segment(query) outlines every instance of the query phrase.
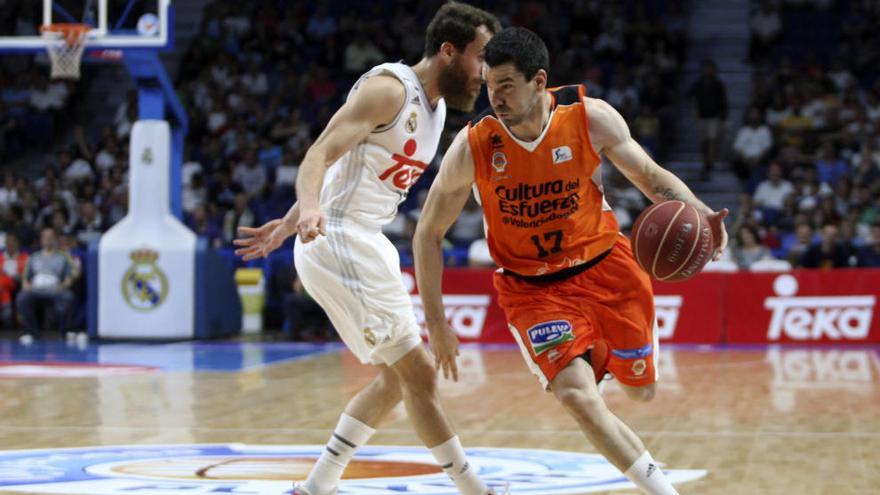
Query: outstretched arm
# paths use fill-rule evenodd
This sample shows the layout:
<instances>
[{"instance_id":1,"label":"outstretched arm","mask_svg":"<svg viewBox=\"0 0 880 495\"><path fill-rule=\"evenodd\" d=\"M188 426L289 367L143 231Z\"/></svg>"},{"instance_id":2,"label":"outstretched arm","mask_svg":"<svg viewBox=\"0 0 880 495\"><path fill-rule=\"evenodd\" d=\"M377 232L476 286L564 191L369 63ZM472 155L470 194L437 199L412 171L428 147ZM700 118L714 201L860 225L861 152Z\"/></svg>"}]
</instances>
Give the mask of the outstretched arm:
<instances>
[{"instance_id":1,"label":"outstretched arm","mask_svg":"<svg viewBox=\"0 0 880 495\"><path fill-rule=\"evenodd\" d=\"M296 191L300 206L300 213L296 228L303 242L309 242L320 234L324 234L325 222L320 210L320 193L327 169L337 160L368 136L375 128L392 121L404 104L405 96L405 89L400 81L392 76L378 75L364 80L343 106L333 116L324 130L307 152L301 164L296 183Z\"/></svg>"},{"instance_id":2,"label":"outstretched arm","mask_svg":"<svg viewBox=\"0 0 880 495\"><path fill-rule=\"evenodd\" d=\"M462 210L468 198L474 178L474 166L467 139L467 127L456 136L443 158L438 175L432 185L420 215L413 242L417 282L424 308L426 323L437 366L443 369L444 377L452 376L455 381L459 377L455 358L458 354L458 339L447 323L442 300L442 283L441 279L443 267L442 246L443 238Z\"/></svg>"},{"instance_id":3,"label":"outstretched arm","mask_svg":"<svg viewBox=\"0 0 880 495\"><path fill-rule=\"evenodd\" d=\"M725 208L718 212L714 211L697 198L689 188L676 176L656 163L632 136L624 119L613 107L603 100L591 98L583 98L588 112L590 139L597 152L604 153L624 175L655 203L667 200L681 200L693 206L704 213L712 226L715 245L714 259L718 259L727 245L727 233L723 221L729 211Z\"/></svg>"}]
</instances>

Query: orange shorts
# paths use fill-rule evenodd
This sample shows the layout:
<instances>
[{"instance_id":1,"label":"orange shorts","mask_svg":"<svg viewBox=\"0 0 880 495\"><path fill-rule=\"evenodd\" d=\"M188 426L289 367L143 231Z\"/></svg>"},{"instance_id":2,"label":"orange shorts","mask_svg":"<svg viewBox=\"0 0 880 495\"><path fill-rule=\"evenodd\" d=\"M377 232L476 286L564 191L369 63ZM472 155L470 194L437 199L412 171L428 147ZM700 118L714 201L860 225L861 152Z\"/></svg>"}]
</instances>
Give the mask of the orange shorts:
<instances>
[{"instance_id":1,"label":"orange shorts","mask_svg":"<svg viewBox=\"0 0 880 495\"><path fill-rule=\"evenodd\" d=\"M559 281L547 282L528 281L497 271L494 278L494 284L499 294L499 304L505 312L509 326L529 367L538 377L544 387L548 388L555 376L573 360L582 355L600 339L604 339L609 347L609 361L607 369L623 384L636 387L648 385L655 382L654 300L650 279L635 261L629 240L622 235L609 254L595 265L578 274Z\"/></svg>"}]
</instances>

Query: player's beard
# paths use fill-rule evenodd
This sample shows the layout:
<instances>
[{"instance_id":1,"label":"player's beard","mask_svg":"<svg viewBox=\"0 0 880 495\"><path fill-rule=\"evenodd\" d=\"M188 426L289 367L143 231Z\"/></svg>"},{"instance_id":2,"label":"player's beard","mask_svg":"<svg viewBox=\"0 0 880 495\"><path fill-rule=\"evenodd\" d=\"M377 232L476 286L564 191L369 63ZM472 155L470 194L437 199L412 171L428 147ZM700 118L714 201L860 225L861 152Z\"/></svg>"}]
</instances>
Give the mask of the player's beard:
<instances>
[{"instance_id":1,"label":"player's beard","mask_svg":"<svg viewBox=\"0 0 880 495\"><path fill-rule=\"evenodd\" d=\"M457 110L468 112L473 111L476 100L479 95L479 87L475 90L472 89L472 85L465 70L460 63L458 56L456 56L451 63L441 70L438 80L438 86L442 95L446 102L447 106Z\"/></svg>"}]
</instances>

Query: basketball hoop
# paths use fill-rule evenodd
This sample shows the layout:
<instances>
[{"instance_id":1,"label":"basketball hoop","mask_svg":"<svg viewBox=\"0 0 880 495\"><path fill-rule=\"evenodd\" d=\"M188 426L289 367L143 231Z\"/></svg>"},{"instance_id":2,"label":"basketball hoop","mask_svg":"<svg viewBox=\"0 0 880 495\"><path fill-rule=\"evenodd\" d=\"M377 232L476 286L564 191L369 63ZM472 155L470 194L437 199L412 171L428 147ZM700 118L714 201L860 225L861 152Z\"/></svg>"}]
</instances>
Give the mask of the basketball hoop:
<instances>
[{"instance_id":1,"label":"basketball hoop","mask_svg":"<svg viewBox=\"0 0 880 495\"><path fill-rule=\"evenodd\" d=\"M56 79L79 79L81 60L85 47L85 43L88 33L93 29L90 25L82 24L59 23L40 26L43 37L46 41L46 48L51 61L51 78Z\"/></svg>"}]
</instances>

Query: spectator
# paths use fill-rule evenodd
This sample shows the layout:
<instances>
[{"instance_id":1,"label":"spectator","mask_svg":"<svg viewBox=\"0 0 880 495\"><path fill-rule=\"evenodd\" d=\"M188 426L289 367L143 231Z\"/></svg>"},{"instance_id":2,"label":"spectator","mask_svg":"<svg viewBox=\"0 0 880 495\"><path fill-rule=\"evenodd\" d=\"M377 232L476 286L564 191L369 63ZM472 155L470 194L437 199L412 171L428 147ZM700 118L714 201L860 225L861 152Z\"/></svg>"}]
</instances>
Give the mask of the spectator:
<instances>
[{"instance_id":1,"label":"spectator","mask_svg":"<svg viewBox=\"0 0 880 495\"><path fill-rule=\"evenodd\" d=\"M5 328L13 328L14 324L13 313L13 302L21 286L21 281L23 277L28 256L25 252L21 251L18 239L13 233L6 233L5 248L0 254L0 320Z\"/></svg>"},{"instance_id":2,"label":"spectator","mask_svg":"<svg viewBox=\"0 0 880 495\"><path fill-rule=\"evenodd\" d=\"M733 146L734 153L733 166L735 173L741 181L746 182L753 174L756 169L768 155L773 145L773 138L769 127L763 121L760 109L753 107L748 110L746 125L737 132Z\"/></svg>"},{"instance_id":3,"label":"spectator","mask_svg":"<svg viewBox=\"0 0 880 495\"><path fill-rule=\"evenodd\" d=\"M871 228L871 243L862 247L859 251L857 256L858 260L858 266L863 267L880 267L880 223L875 223Z\"/></svg>"},{"instance_id":4,"label":"spectator","mask_svg":"<svg viewBox=\"0 0 880 495\"><path fill-rule=\"evenodd\" d=\"M782 211L786 197L793 193L794 189L793 185L782 177L782 166L778 163L772 163L768 169L768 178L760 183L757 188L754 195L754 204L758 207L764 210L770 210L776 213Z\"/></svg>"},{"instance_id":5,"label":"spectator","mask_svg":"<svg viewBox=\"0 0 880 495\"><path fill-rule=\"evenodd\" d=\"M748 226L743 226L737 232L737 236L736 241L732 247L732 258L739 268L746 271L754 262L768 259L772 259L771 253L767 247L758 243L758 232L754 229Z\"/></svg>"},{"instance_id":6,"label":"spectator","mask_svg":"<svg viewBox=\"0 0 880 495\"><path fill-rule=\"evenodd\" d=\"M79 217L72 229L79 244L86 247L93 240L100 238L101 234L107 230L107 227L100 212L92 201L84 200L79 204Z\"/></svg>"},{"instance_id":7,"label":"spectator","mask_svg":"<svg viewBox=\"0 0 880 495\"><path fill-rule=\"evenodd\" d=\"M811 225L808 221L804 220L797 223L794 229L794 233L784 236L782 240L781 250L783 251L785 259L793 266L801 266L802 257L815 241L813 229Z\"/></svg>"},{"instance_id":8,"label":"spectator","mask_svg":"<svg viewBox=\"0 0 880 495\"><path fill-rule=\"evenodd\" d=\"M702 66L702 75L692 86L688 94L695 100L697 115L700 124L701 144L701 149L703 160L703 179L707 180L716 160L722 137L724 123L727 117L728 106L725 84L717 77L717 67L712 60L704 60Z\"/></svg>"},{"instance_id":9,"label":"spectator","mask_svg":"<svg viewBox=\"0 0 880 495\"><path fill-rule=\"evenodd\" d=\"M825 140L818 154L816 162L816 169L819 180L832 186L836 186L841 180L849 175L849 167L845 161L841 158L832 140Z\"/></svg>"},{"instance_id":10,"label":"spectator","mask_svg":"<svg viewBox=\"0 0 880 495\"><path fill-rule=\"evenodd\" d=\"M373 66L383 62L386 58L384 53L368 38L367 33L363 30L359 30L354 39L349 43L345 49L344 60L344 69L349 75L358 76Z\"/></svg>"},{"instance_id":11,"label":"spectator","mask_svg":"<svg viewBox=\"0 0 880 495\"><path fill-rule=\"evenodd\" d=\"M245 152L244 159L236 167L232 178L241 185L246 193L250 196L255 196L262 190L265 185L267 180L267 176L265 168L257 159L256 150L250 149Z\"/></svg>"},{"instance_id":12,"label":"spectator","mask_svg":"<svg viewBox=\"0 0 880 495\"><path fill-rule=\"evenodd\" d=\"M780 37L782 30L782 23L780 15L769 0L764 0L757 11L752 15L751 22L751 35L749 47L749 60L753 62L763 62L768 60L770 54L772 53L770 49Z\"/></svg>"},{"instance_id":13,"label":"spectator","mask_svg":"<svg viewBox=\"0 0 880 495\"><path fill-rule=\"evenodd\" d=\"M25 326L24 332L20 339L23 344L30 344L33 340L33 334L47 326L46 321L41 325L38 319L38 309L43 308L51 309L57 326L63 336L66 332L68 321L74 302L74 296L70 289L73 282L74 268L70 256L59 251L56 232L50 228L43 228L40 238L42 249L29 257L22 279L22 289L16 299L17 311L22 318Z\"/></svg>"},{"instance_id":14,"label":"spectator","mask_svg":"<svg viewBox=\"0 0 880 495\"><path fill-rule=\"evenodd\" d=\"M820 268L824 269L849 267L852 254L850 246L839 239L839 229L837 225L830 223L823 225L819 243L813 243L802 256L800 266L807 268Z\"/></svg>"},{"instance_id":15,"label":"spectator","mask_svg":"<svg viewBox=\"0 0 880 495\"><path fill-rule=\"evenodd\" d=\"M233 209L227 211L223 218L222 237L224 244L231 245L232 240L236 238L237 232L239 227L253 227L256 223L256 219L254 214L248 205L249 198L246 193L240 191L235 197Z\"/></svg>"}]
</instances>

